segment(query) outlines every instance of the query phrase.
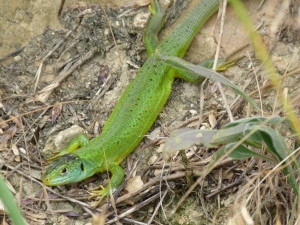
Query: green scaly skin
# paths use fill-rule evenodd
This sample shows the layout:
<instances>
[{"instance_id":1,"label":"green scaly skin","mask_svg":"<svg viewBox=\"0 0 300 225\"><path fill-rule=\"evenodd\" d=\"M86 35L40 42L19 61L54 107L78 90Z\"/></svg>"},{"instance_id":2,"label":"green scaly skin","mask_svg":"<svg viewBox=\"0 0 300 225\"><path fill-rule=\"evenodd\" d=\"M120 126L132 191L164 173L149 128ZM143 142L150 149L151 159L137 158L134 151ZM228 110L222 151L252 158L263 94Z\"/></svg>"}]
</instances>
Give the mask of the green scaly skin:
<instances>
[{"instance_id":1,"label":"green scaly skin","mask_svg":"<svg viewBox=\"0 0 300 225\"><path fill-rule=\"evenodd\" d=\"M103 188L98 194L102 196L107 196L110 189L114 190L120 185L124 178L124 171L119 165L135 148L140 142L151 127L162 110L171 92L173 82L175 78L180 78L192 82L197 82L202 80L203 78L178 73L170 66L159 59L158 52L165 55L183 57L191 42L199 30L204 24L218 8L219 0L203 0L197 4L175 29L170 34L162 43L158 43L157 35L164 23L164 11L159 5L157 0L152 0L150 10L153 15L144 33L144 40L147 50L149 56L147 60L138 72L135 78L129 85L123 93L103 128L102 134L90 142L86 136L80 135L72 140L67 148L57 155L54 160L47 169L42 179L44 184L49 185L61 185L80 181L89 177L99 172L109 171L111 174L111 178L107 188Z\"/></svg>"}]
</instances>

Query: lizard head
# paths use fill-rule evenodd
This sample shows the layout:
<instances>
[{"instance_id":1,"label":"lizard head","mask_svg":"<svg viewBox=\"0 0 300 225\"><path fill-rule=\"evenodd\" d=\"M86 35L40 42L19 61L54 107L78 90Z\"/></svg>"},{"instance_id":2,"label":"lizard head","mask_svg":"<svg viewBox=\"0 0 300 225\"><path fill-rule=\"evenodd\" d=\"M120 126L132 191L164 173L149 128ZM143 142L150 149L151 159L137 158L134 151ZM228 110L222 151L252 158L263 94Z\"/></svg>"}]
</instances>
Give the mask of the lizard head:
<instances>
[{"instance_id":1,"label":"lizard head","mask_svg":"<svg viewBox=\"0 0 300 225\"><path fill-rule=\"evenodd\" d=\"M50 186L61 185L76 182L78 182L92 175L86 168L85 162L78 156L73 154L66 154L51 162L51 163L46 170L42 178L43 183L46 185Z\"/></svg>"}]
</instances>

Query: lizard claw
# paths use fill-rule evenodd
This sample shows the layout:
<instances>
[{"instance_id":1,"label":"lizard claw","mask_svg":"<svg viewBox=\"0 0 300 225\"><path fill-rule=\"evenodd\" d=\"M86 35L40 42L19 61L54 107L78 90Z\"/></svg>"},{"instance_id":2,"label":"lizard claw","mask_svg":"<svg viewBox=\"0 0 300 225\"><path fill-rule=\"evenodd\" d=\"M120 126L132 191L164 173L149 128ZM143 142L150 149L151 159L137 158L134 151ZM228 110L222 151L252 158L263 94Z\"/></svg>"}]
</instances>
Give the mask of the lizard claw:
<instances>
[{"instance_id":1,"label":"lizard claw","mask_svg":"<svg viewBox=\"0 0 300 225\"><path fill-rule=\"evenodd\" d=\"M95 202L91 205L96 208L98 206L99 206L102 201L105 197L109 196L109 192L110 192L109 188L105 188L101 185L100 184L100 188L99 190L95 190L88 193L90 194L89 199L96 198L96 202Z\"/></svg>"},{"instance_id":2,"label":"lizard claw","mask_svg":"<svg viewBox=\"0 0 300 225\"><path fill-rule=\"evenodd\" d=\"M90 194L89 199L93 198L97 198L98 200L100 197L100 201L102 201L102 199L109 195L109 189L104 187L101 184L100 186L100 190L95 190L90 192Z\"/></svg>"},{"instance_id":3,"label":"lizard claw","mask_svg":"<svg viewBox=\"0 0 300 225\"><path fill-rule=\"evenodd\" d=\"M155 15L161 12L162 10L157 0L153 0L149 1L152 3L149 5L149 10L153 16L154 15Z\"/></svg>"}]
</instances>

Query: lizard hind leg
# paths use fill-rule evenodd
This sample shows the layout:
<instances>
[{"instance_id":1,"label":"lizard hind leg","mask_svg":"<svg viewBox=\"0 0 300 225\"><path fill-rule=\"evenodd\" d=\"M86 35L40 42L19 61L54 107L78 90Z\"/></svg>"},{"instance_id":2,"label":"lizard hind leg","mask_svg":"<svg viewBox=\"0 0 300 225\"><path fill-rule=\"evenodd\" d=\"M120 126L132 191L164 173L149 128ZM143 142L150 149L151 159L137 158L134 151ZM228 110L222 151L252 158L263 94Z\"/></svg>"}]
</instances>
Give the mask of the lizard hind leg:
<instances>
[{"instance_id":1,"label":"lizard hind leg","mask_svg":"<svg viewBox=\"0 0 300 225\"><path fill-rule=\"evenodd\" d=\"M111 190L113 193L121 184L124 179L125 172L123 168L116 164L110 164L112 165L108 165L108 169L107 169L111 174L110 180L107 186L107 187L104 188L101 184L100 189L101 190L96 190L91 192L91 198L96 197L100 198L99 203L104 197L109 196Z\"/></svg>"},{"instance_id":2,"label":"lizard hind leg","mask_svg":"<svg viewBox=\"0 0 300 225\"><path fill-rule=\"evenodd\" d=\"M205 77L194 73L190 73L185 70L177 68L175 68L176 73L176 77L183 79L189 82L197 83L202 81L206 78ZM234 65L237 60L233 60L228 62L225 62L224 59L219 59L217 63L217 67L216 71L223 71ZM213 66L214 60L212 59L207 59L202 61L197 65L204 68L211 69Z\"/></svg>"},{"instance_id":3,"label":"lizard hind leg","mask_svg":"<svg viewBox=\"0 0 300 225\"><path fill-rule=\"evenodd\" d=\"M165 9L159 4L158 0L151 0L151 4L149 7L149 11L151 12L152 16L150 19L144 32L144 43L147 50L147 52L148 56L152 55L152 54L155 50L158 44L158 34L162 28L165 22Z\"/></svg>"}]
</instances>

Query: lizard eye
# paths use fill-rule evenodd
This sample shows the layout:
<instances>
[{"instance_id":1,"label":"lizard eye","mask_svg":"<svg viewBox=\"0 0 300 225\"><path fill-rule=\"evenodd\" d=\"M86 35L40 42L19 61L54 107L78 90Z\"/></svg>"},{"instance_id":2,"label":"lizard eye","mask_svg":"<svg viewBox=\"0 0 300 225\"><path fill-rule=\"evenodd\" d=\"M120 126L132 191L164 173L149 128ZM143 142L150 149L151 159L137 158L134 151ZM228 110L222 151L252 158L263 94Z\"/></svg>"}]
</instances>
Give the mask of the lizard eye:
<instances>
[{"instance_id":1,"label":"lizard eye","mask_svg":"<svg viewBox=\"0 0 300 225\"><path fill-rule=\"evenodd\" d=\"M65 174L67 171L67 169L65 168L61 170L61 174Z\"/></svg>"},{"instance_id":2,"label":"lizard eye","mask_svg":"<svg viewBox=\"0 0 300 225\"><path fill-rule=\"evenodd\" d=\"M84 164L82 162L80 166L82 172L83 170L84 172Z\"/></svg>"}]
</instances>

